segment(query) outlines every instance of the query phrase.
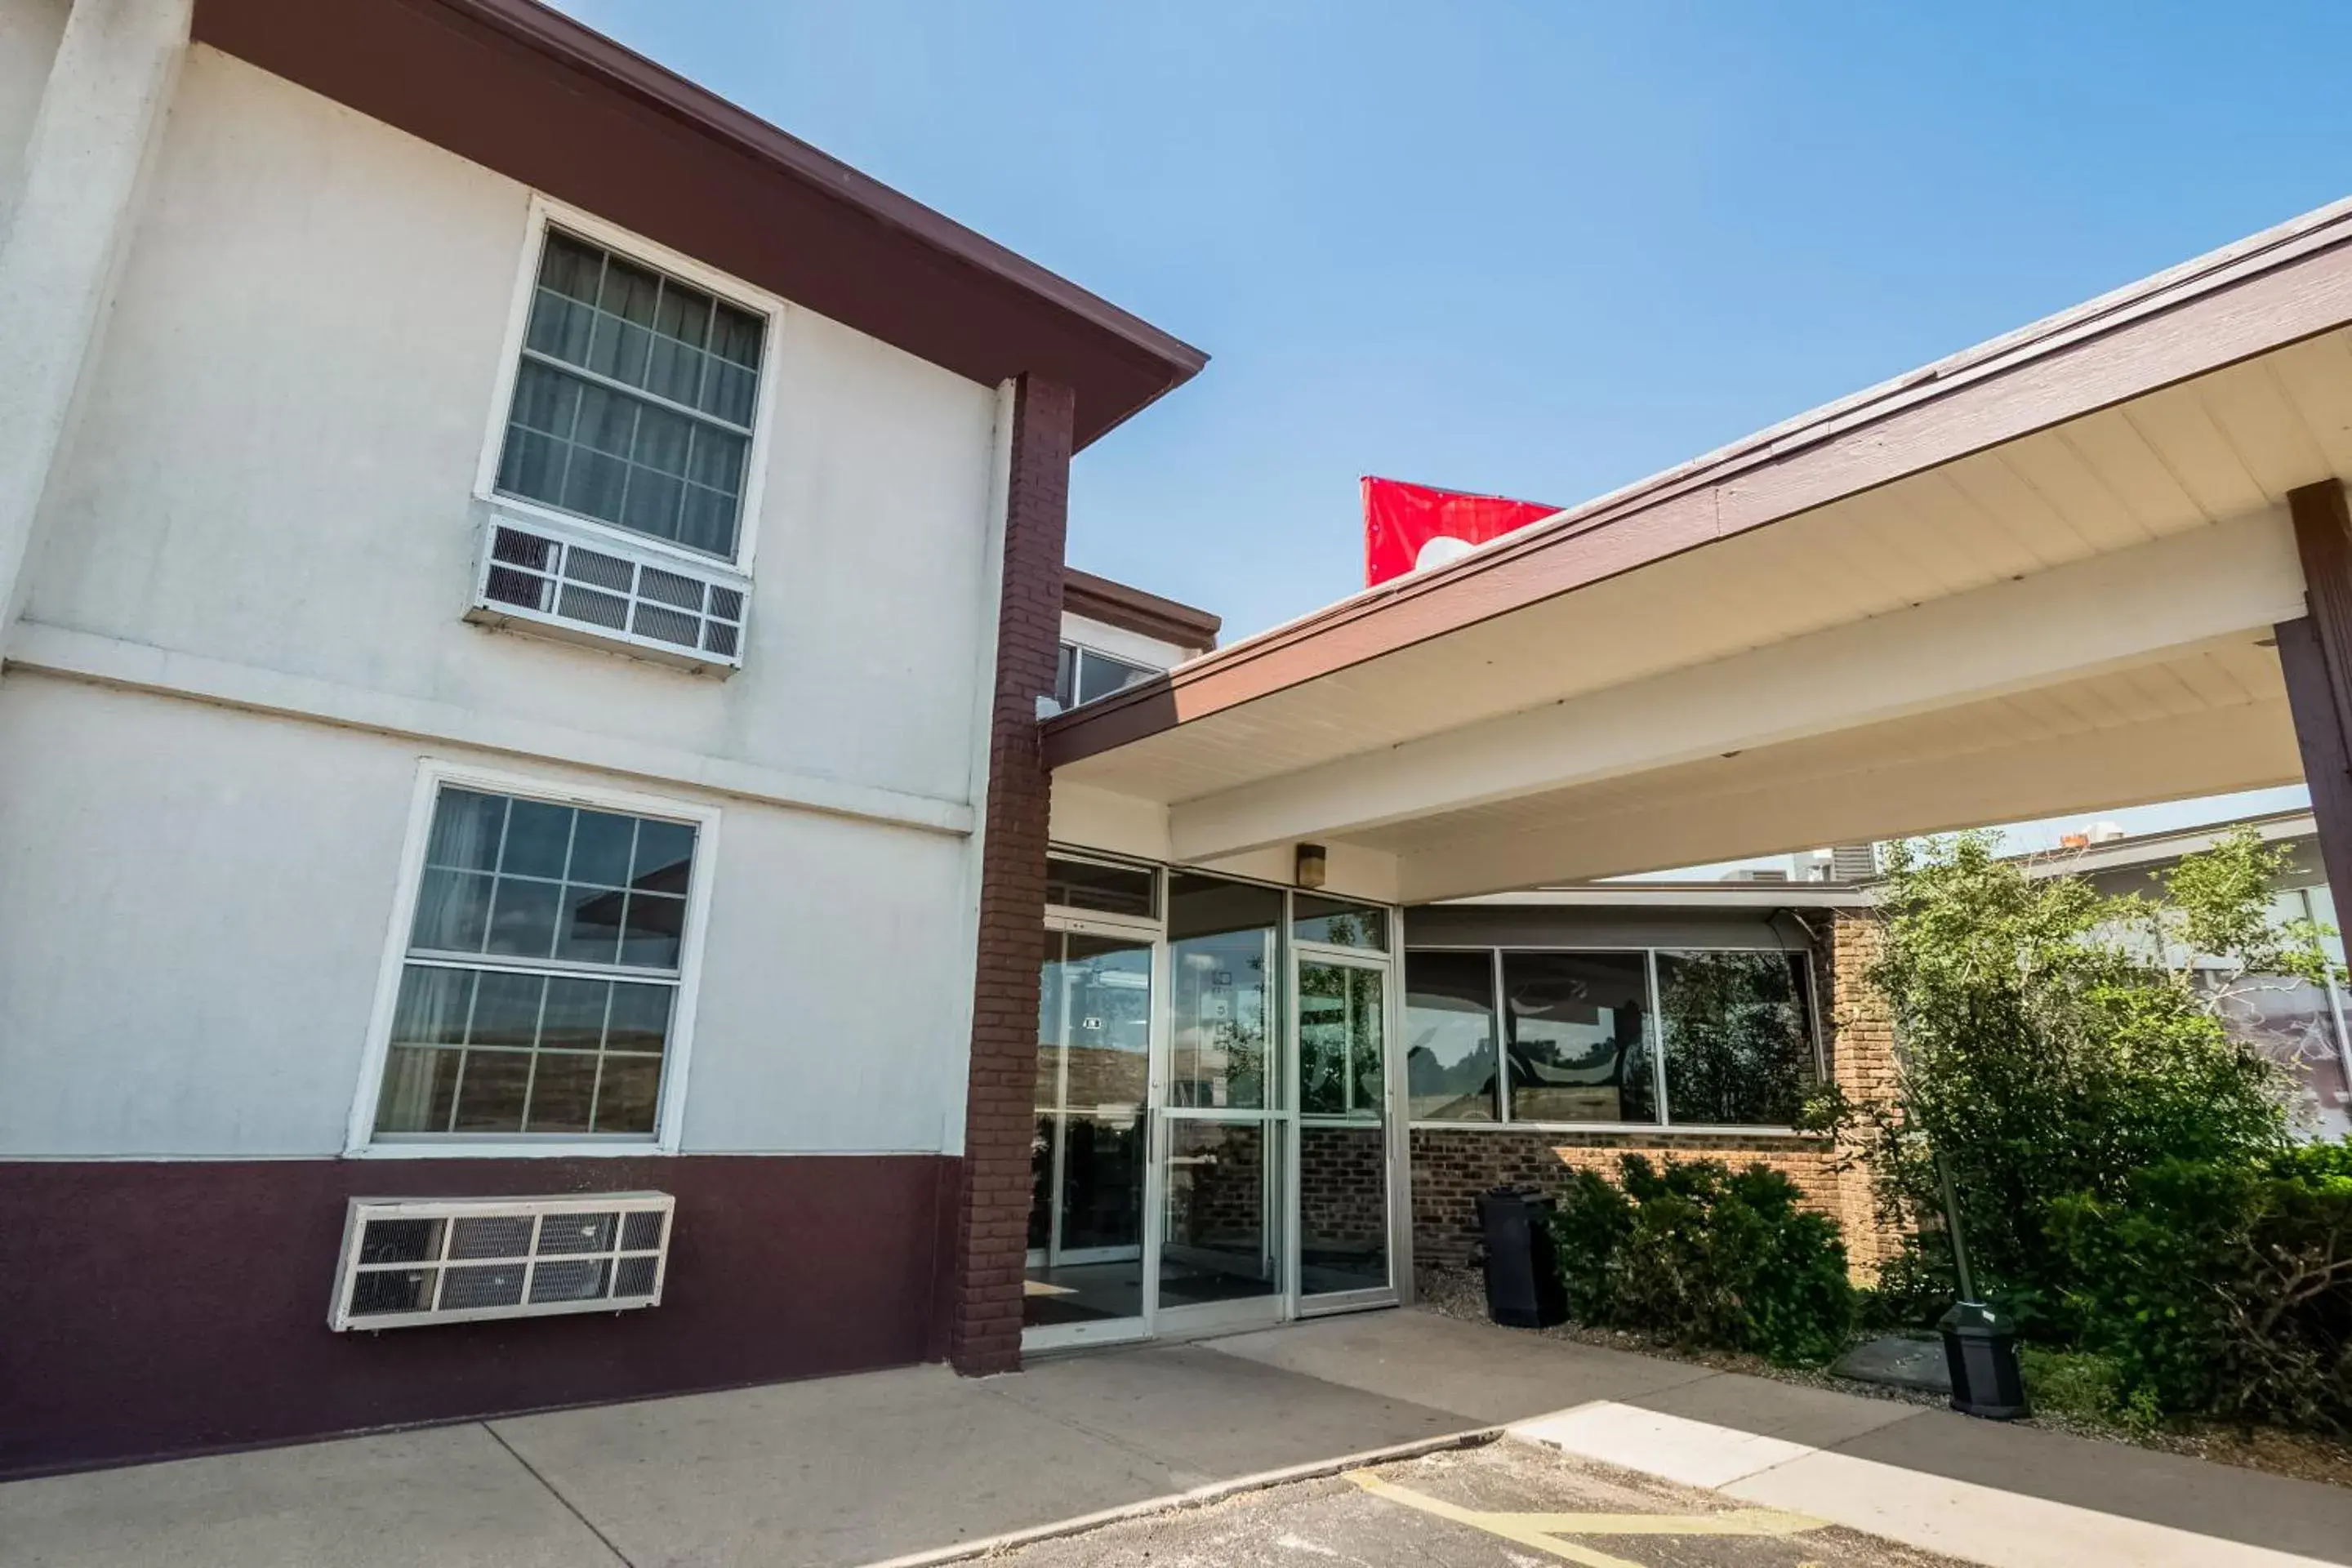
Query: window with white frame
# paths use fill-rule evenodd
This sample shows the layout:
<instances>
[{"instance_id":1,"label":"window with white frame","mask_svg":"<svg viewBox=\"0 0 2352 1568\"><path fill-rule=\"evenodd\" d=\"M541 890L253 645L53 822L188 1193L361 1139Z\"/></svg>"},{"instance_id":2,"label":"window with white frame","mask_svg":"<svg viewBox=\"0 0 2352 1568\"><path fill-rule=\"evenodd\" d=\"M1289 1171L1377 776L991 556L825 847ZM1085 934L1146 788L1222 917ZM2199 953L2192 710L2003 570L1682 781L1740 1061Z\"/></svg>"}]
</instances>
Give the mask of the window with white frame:
<instances>
[{"instance_id":1,"label":"window with white frame","mask_svg":"<svg viewBox=\"0 0 2352 1568\"><path fill-rule=\"evenodd\" d=\"M731 563L739 553L768 320L708 290L553 226L545 229L494 481L498 491Z\"/></svg>"},{"instance_id":2,"label":"window with white frame","mask_svg":"<svg viewBox=\"0 0 2352 1568\"><path fill-rule=\"evenodd\" d=\"M1060 644L1055 693L1055 703L1064 710L1102 699L1164 672L1065 641Z\"/></svg>"},{"instance_id":3,"label":"window with white frame","mask_svg":"<svg viewBox=\"0 0 2352 1568\"><path fill-rule=\"evenodd\" d=\"M665 1079L674 1054L699 830L695 823L441 782L436 787L400 972L373 1127L378 1139L489 1137L651 1140L656 1135Z\"/></svg>"}]
</instances>

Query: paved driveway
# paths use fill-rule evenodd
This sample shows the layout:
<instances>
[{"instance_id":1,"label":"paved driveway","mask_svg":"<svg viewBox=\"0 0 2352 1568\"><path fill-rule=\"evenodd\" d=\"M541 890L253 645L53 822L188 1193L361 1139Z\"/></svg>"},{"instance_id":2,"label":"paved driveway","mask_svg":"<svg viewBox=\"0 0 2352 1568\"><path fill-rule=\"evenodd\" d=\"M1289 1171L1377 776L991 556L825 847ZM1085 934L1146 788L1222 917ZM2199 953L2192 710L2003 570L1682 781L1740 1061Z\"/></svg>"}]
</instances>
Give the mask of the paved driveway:
<instances>
[{"instance_id":1,"label":"paved driveway","mask_svg":"<svg viewBox=\"0 0 2352 1568\"><path fill-rule=\"evenodd\" d=\"M1192 1345L1161 1345L1041 1363L1021 1375L971 1381L930 1366L535 1415L0 1485L0 1564L7 1568L845 1568L1047 1524L1264 1472L1578 1408L1613 1407L1577 1455L1658 1471L1639 1447L1685 1449L1691 1431L1727 1432L1744 1454L1753 1434L1789 1463L1741 1481L1748 1505L1827 1514L1841 1496L2002 1512L2039 1534L2117 1517L2168 1528L2185 1562L2271 1563L2263 1549L2352 1565L2352 1491L1758 1379L1408 1310L1358 1314ZM1402 1530L1436 1531L1446 1520L1408 1521L1388 1501L1372 1513ZM1729 1485L1732 1469L1660 1472L1701 1487ZM1882 1535L1904 1535L1890 1518L1852 1521ZM1648 1562L1636 1550L1601 1544L1622 1561ZM1521 1558L1557 1558L1515 1542Z\"/></svg>"},{"instance_id":2,"label":"paved driveway","mask_svg":"<svg viewBox=\"0 0 2352 1568\"><path fill-rule=\"evenodd\" d=\"M1361 1568L1441 1564L1449 1568L1522 1568L1549 1559L1612 1568L1940 1568L1949 1560L1778 1510L1742 1507L1711 1492L1684 1488L1509 1439L1242 1495L1209 1507L1126 1522L986 1559L1007 1568Z\"/></svg>"}]
</instances>

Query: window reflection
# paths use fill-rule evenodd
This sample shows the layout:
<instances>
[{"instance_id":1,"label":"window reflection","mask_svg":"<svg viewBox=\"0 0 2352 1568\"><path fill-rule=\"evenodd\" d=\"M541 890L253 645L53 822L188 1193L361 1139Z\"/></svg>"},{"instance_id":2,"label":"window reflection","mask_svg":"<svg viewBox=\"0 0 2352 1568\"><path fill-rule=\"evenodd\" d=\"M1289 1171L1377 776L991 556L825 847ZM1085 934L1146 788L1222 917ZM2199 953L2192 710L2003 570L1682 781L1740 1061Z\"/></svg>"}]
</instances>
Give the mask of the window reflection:
<instances>
[{"instance_id":1,"label":"window reflection","mask_svg":"<svg viewBox=\"0 0 2352 1568\"><path fill-rule=\"evenodd\" d=\"M1658 953L1659 1002L1670 1118L1685 1124L1788 1126L1793 1123L1815 1068L1803 956L1766 951Z\"/></svg>"},{"instance_id":2,"label":"window reflection","mask_svg":"<svg viewBox=\"0 0 2352 1568\"><path fill-rule=\"evenodd\" d=\"M1648 990L1645 954L1638 952L1505 952L1502 962L1507 1054L1510 1071L1511 1116L1517 1121L1655 1121L1657 1114L1646 1019Z\"/></svg>"},{"instance_id":3,"label":"window reflection","mask_svg":"<svg viewBox=\"0 0 2352 1568\"><path fill-rule=\"evenodd\" d=\"M1129 1317L1141 1311L1142 1234L1150 1010L1151 944L1048 931L1041 983L1028 1272L1024 1289L1024 1322L1035 1325Z\"/></svg>"},{"instance_id":4,"label":"window reflection","mask_svg":"<svg viewBox=\"0 0 2352 1568\"><path fill-rule=\"evenodd\" d=\"M1192 874L1171 874L1168 887L1171 1005L1169 1105L1181 1108L1265 1109L1272 1040L1279 1023L1272 986L1283 897L1278 889Z\"/></svg>"},{"instance_id":5,"label":"window reflection","mask_svg":"<svg viewBox=\"0 0 2352 1568\"><path fill-rule=\"evenodd\" d=\"M1493 958L1487 950L1464 952L1420 950L1407 952L1405 1024L1410 1114L1413 1120L1492 1121L1498 1118Z\"/></svg>"}]
</instances>

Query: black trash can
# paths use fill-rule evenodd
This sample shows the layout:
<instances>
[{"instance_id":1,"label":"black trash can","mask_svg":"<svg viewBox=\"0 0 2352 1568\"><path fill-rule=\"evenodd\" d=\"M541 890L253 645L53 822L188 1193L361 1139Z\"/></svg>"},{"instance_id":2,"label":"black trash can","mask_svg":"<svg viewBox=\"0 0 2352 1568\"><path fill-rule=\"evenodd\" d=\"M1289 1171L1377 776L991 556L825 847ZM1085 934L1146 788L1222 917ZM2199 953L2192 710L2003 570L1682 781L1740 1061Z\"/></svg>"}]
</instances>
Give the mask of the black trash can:
<instances>
[{"instance_id":1,"label":"black trash can","mask_svg":"<svg viewBox=\"0 0 2352 1568\"><path fill-rule=\"evenodd\" d=\"M1484 1194L1477 1200L1481 1224L1486 1301L1491 1321L1506 1326L1538 1328L1563 1322L1569 1315L1549 1224L1552 1203L1504 1186Z\"/></svg>"},{"instance_id":2,"label":"black trash can","mask_svg":"<svg viewBox=\"0 0 2352 1568\"><path fill-rule=\"evenodd\" d=\"M1983 1303L1962 1301L1952 1307L1937 1324L1943 1341L1952 1388L1951 1407L1958 1412L1996 1420L2018 1419L2029 1414L2012 1321Z\"/></svg>"}]
</instances>

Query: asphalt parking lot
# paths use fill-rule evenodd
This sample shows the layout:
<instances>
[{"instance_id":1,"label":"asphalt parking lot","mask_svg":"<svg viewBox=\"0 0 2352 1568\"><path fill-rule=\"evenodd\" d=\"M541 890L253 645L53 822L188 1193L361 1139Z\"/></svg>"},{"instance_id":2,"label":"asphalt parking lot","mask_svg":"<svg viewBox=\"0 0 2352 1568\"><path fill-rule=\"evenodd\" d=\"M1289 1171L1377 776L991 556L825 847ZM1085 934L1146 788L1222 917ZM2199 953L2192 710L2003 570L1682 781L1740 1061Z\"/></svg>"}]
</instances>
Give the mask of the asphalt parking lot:
<instances>
[{"instance_id":1,"label":"asphalt parking lot","mask_svg":"<svg viewBox=\"0 0 2352 1568\"><path fill-rule=\"evenodd\" d=\"M1529 1568L1561 1561L1600 1568L1947 1568L1954 1561L1791 1514L1740 1506L1730 1500L1507 1439L1240 1495L1211 1506L1166 1513L1027 1546L988 1561L1033 1568L1149 1564L1150 1568L1326 1568L1438 1564L1449 1568Z\"/></svg>"}]
</instances>

